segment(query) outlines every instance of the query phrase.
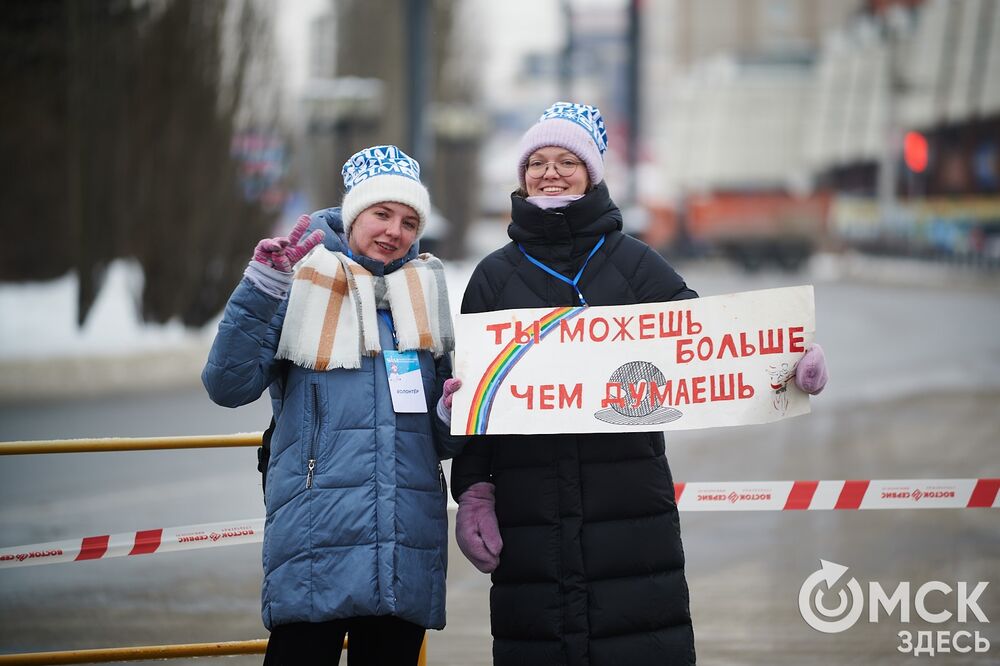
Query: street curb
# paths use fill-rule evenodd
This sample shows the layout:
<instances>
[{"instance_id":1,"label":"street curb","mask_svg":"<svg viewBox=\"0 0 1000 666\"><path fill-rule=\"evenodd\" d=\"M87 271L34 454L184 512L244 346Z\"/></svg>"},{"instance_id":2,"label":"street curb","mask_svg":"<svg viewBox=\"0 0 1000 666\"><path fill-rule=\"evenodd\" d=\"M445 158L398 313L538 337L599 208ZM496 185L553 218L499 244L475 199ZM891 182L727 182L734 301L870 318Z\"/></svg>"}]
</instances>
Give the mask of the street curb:
<instances>
[{"instance_id":1,"label":"street curb","mask_svg":"<svg viewBox=\"0 0 1000 666\"><path fill-rule=\"evenodd\" d=\"M103 355L62 357L39 359L22 359L0 360L0 403L28 402L58 399L70 399L117 395L157 390L200 386L200 375L208 355L209 343L192 343L180 347L136 352L123 355Z\"/></svg>"}]
</instances>

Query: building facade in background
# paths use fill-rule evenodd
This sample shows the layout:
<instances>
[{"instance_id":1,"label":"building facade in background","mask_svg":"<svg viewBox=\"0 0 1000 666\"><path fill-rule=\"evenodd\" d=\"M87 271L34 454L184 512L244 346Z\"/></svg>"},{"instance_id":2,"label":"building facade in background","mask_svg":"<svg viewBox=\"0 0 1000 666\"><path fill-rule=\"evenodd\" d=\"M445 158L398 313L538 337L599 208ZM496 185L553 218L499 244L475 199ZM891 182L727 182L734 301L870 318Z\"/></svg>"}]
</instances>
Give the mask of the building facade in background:
<instances>
[{"instance_id":1,"label":"building facade in background","mask_svg":"<svg viewBox=\"0 0 1000 666\"><path fill-rule=\"evenodd\" d=\"M996 144L1000 74L1000 4L994 0L869 1L853 0L677 0L644 5L643 38L644 96L643 121L646 146L641 192L654 217L648 233L652 244L725 249L752 268L769 257L794 268L816 245L844 240L872 248L909 252L941 252L999 257ZM734 252L734 239L745 245Z\"/></svg>"},{"instance_id":2,"label":"building facade in background","mask_svg":"<svg viewBox=\"0 0 1000 666\"><path fill-rule=\"evenodd\" d=\"M994 262L1000 259L1000 158L1000 4L994 0L932 0L922 3L877 3L870 14L832 36L821 53L815 99L817 122L809 137L807 160L819 187L836 193L830 222L838 235L869 250L957 256Z\"/></svg>"}]
</instances>

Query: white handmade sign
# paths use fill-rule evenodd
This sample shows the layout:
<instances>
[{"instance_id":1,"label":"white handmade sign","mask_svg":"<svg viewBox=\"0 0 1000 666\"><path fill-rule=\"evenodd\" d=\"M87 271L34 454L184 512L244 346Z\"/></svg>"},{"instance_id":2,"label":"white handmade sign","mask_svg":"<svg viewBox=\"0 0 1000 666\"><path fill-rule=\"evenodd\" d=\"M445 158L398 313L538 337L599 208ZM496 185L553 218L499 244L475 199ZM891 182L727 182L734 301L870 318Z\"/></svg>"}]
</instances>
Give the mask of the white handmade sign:
<instances>
[{"instance_id":1,"label":"white handmade sign","mask_svg":"<svg viewBox=\"0 0 1000 666\"><path fill-rule=\"evenodd\" d=\"M538 308L460 315L456 318L456 374L464 384L453 400L452 434L504 434L648 431L704 428L769 422L809 412L808 396L794 386L794 368L815 335L813 286L799 286L671 302L620 306Z\"/></svg>"}]
</instances>

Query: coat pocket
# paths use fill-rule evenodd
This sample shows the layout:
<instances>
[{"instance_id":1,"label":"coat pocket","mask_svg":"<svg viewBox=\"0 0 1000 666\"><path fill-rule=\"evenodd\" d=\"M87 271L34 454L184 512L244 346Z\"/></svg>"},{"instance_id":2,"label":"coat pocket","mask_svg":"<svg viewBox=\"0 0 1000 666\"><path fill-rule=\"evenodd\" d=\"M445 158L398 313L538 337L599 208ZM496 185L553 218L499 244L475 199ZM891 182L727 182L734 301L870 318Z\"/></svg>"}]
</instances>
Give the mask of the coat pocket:
<instances>
[{"instance_id":1,"label":"coat pocket","mask_svg":"<svg viewBox=\"0 0 1000 666\"><path fill-rule=\"evenodd\" d=\"M306 489L311 489L313 485L321 449L324 420L324 403L323 388L321 383L317 377L308 384L308 393L305 397L306 408L304 412L306 416L305 421L303 455L304 472L306 479Z\"/></svg>"}]
</instances>

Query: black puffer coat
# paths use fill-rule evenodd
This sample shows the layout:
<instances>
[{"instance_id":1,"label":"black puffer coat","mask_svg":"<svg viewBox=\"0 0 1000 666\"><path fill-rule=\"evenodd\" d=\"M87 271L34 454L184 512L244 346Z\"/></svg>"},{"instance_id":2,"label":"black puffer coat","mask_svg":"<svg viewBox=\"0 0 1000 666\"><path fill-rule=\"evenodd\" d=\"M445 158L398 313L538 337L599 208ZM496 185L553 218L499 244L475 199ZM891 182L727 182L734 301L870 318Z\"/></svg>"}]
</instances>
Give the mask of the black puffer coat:
<instances>
[{"instance_id":1,"label":"black puffer coat","mask_svg":"<svg viewBox=\"0 0 1000 666\"><path fill-rule=\"evenodd\" d=\"M488 436L473 438L452 467L452 488L456 499L473 483L492 480L496 487L496 509L504 545L497 570L492 574L491 609L494 663L501 666L629 666L689 664L695 661L684 560L672 479L665 455L663 433ZM573 277L603 234L606 240L586 268L578 285L589 305L616 305L675 300L698 297L652 248L621 233L621 216L603 183L579 200L561 209L543 210L514 195L509 235L514 241L486 257L475 270L463 298L462 313L507 309L578 305L575 289L527 261L516 241L532 256L565 276Z\"/></svg>"}]
</instances>

